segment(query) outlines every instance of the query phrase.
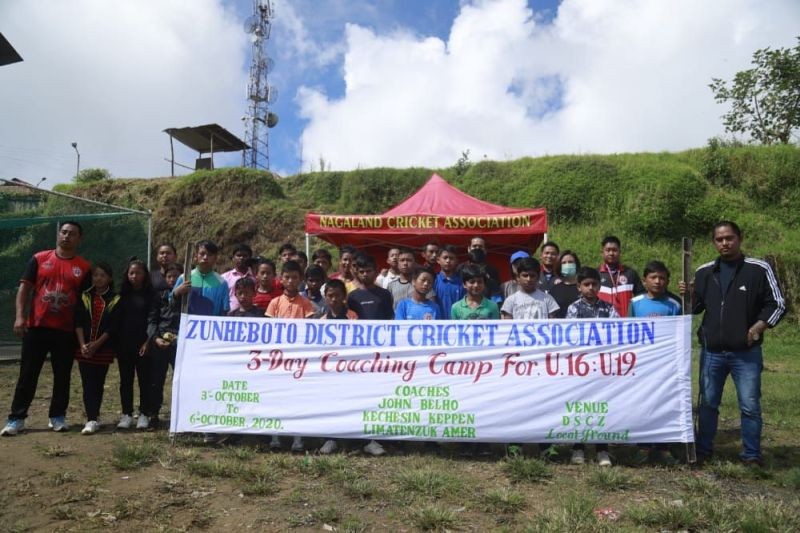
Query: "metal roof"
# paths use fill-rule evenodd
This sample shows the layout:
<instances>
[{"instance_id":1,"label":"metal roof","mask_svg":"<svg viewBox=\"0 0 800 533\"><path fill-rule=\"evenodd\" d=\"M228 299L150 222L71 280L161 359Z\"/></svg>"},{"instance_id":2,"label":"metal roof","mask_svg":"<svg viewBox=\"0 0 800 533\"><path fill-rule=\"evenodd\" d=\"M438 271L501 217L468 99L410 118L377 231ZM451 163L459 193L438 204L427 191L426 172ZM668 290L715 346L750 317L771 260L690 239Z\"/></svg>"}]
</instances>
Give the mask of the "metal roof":
<instances>
[{"instance_id":1,"label":"metal roof","mask_svg":"<svg viewBox=\"0 0 800 533\"><path fill-rule=\"evenodd\" d=\"M200 126L177 128L170 128L163 130L169 135L183 144L200 153L210 153L213 139L213 153L222 152L241 151L251 147L233 134L218 124L208 124Z\"/></svg>"},{"instance_id":2,"label":"metal roof","mask_svg":"<svg viewBox=\"0 0 800 533\"><path fill-rule=\"evenodd\" d=\"M6 38L0 32L0 66L23 61L22 57L20 56Z\"/></svg>"}]
</instances>

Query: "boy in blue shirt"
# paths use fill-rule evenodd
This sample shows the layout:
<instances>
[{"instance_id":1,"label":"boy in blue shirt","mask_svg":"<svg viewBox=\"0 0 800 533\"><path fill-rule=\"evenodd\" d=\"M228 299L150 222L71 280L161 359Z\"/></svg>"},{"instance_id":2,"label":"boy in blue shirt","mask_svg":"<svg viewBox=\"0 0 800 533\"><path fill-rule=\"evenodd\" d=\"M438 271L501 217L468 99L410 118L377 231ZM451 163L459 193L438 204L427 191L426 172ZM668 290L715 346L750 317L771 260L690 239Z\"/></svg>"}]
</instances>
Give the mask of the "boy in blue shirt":
<instances>
[{"instance_id":1,"label":"boy in blue shirt","mask_svg":"<svg viewBox=\"0 0 800 533\"><path fill-rule=\"evenodd\" d=\"M629 306L628 317L652 317L677 316L682 314L681 306L677 298L670 294L667 290L669 284L670 272L664 263L660 261L651 261L644 267L643 278L644 287L646 292L633 298ZM635 461L641 464L652 461L663 464L672 465L677 463L676 459L671 455L666 444L640 444Z\"/></svg>"},{"instance_id":2,"label":"boy in blue shirt","mask_svg":"<svg viewBox=\"0 0 800 533\"><path fill-rule=\"evenodd\" d=\"M464 295L464 289L461 277L457 271L458 261L457 249L451 245L445 245L439 249L437 261L440 267L440 271L436 276L434 284L434 291L442 313L442 319L450 320L451 316L451 309L454 303L458 302Z\"/></svg>"},{"instance_id":3,"label":"boy in blue shirt","mask_svg":"<svg viewBox=\"0 0 800 533\"><path fill-rule=\"evenodd\" d=\"M212 316L226 316L229 310L229 286L222 276L214 271L218 256L219 249L215 244L207 240L202 240L195 245L195 253L196 267L189 273L188 278L185 273L179 277L172 291L173 297L182 297L191 293L188 309L189 314Z\"/></svg>"},{"instance_id":4,"label":"boy in blue shirt","mask_svg":"<svg viewBox=\"0 0 800 533\"><path fill-rule=\"evenodd\" d=\"M412 282L413 290L410 297L400 301L395 310L395 319L400 320L434 320L443 318L438 303L427 299L427 295L430 291L434 283L434 273L430 268L422 266L416 266L412 275Z\"/></svg>"},{"instance_id":5,"label":"boy in blue shirt","mask_svg":"<svg viewBox=\"0 0 800 533\"><path fill-rule=\"evenodd\" d=\"M682 314L681 305L677 297L667 291L670 278L670 272L664 263L660 261L650 261L645 267L644 274L644 284L646 292L634 297L630 303L628 317L646 317L677 316Z\"/></svg>"}]
</instances>

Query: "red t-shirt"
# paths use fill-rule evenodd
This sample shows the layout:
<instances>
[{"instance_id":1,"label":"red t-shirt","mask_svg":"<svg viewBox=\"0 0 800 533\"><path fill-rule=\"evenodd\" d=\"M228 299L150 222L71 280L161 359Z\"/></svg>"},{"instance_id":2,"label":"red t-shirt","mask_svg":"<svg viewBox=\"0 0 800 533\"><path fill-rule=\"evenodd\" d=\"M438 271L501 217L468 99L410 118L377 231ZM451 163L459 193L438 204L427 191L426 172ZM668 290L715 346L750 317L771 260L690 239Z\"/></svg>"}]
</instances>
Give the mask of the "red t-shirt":
<instances>
[{"instance_id":1,"label":"red t-shirt","mask_svg":"<svg viewBox=\"0 0 800 533\"><path fill-rule=\"evenodd\" d=\"M21 280L22 283L30 283L33 287L33 297L27 327L35 328L40 327L74 332L74 320L75 306L81 292L89 280L90 265L86 260L79 256L68 259L58 257L55 250L47 250L36 253L29 262Z\"/></svg>"},{"instance_id":2,"label":"red t-shirt","mask_svg":"<svg viewBox=\"0 0 800 533\"><path fill-rule=\"evenodd\" d=\"M257 287L253 302L254 306L265 311L271 301L275 298L280 297L283 293L283 289L280 282L277 278L273 280L271 292L261 292L261 288Z\"/></svg>"}]
</instances>

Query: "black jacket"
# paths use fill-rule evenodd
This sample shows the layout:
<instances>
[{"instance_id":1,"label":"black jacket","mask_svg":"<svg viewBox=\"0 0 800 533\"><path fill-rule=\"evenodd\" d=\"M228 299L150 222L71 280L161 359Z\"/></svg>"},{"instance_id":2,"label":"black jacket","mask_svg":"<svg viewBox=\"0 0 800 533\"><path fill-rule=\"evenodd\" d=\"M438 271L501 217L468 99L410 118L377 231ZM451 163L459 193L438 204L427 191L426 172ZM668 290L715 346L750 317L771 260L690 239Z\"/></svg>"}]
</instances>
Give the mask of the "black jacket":
<instances>
[{"instance_id":1,"label":"black jacket","mask_svg":"<svg viewBox=\"0 0 800 533\"><path fill-rule=\"evenodd\" d=\"M748 350L747 339L748 329L760 319L773 328L778 323L785 312L785 303L778 284L777 278L767 262L754 258L744 257L737 264L734 276L725 295L722 294L720 280L720 259L700 266L695 274L695 301L693 313L698 314L705 311L698 335L707 350L715 352ZM753 344L760 345L763 337Z\"/></svg>"},{"instance_id":2,"label":"black jacket","mask_svg":"<svg viewBox=\"0 0 800 533\"><path fill-rule=\"evenodd\" d=\"M83 330L85 342L93 341L104 333L108 333L113 340L119 325L119 321L118 304L121 297L109 289L102 297L105 301L105 307L99 322L97 334L95 338L91 338L92 316L92 300L94 293L93 287L82 293L78 303L75 309L75 327Z\"/></svg>"},{"instance_id":3,"label":"black jacket","mask_svg":"<svg viewBox=\"0 0 800 533\"><path fill-rule=\"evenodd\" d=\"M158 297L158 305L153 305L148 316L147 335L149 339L160 336L167 332L177 334L180 322L180 298L170 299L171 288L161 291Z\"/></svg>"}]
</instances>

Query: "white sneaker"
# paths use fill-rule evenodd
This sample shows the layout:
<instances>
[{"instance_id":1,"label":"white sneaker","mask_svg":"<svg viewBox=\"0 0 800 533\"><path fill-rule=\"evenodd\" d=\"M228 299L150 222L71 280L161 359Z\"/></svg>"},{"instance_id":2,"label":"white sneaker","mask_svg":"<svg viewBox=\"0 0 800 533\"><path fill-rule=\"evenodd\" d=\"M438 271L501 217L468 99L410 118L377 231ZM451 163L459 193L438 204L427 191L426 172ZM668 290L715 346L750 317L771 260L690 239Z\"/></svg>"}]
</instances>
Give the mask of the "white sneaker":
<instances>
[{"instance_id":1,"label":"white sneaker","mask_svg":"<svg viewBox=\"0 0 800 533\"><path fill-rule=\"evenodd\" d=\"M572 465L581 465L585 464L585 457L584 450L580 449L574 449L572 453L570 461ZM599 458L599 453L598 456Z\"/></svg>"},{"instance_id":2,"label":"white sneaker","mask_svg":"<svg viewBox=\"0 0 800 533\"><path fill-rule=\"evenodd\" d=\"M69 425L67 422L66 417L62 416L55 417L51 417L49 420L48 427L52 429L56 432L65 432L69 430Z\"/></svg>"},{"instance_id":3,"label":"white sneaker","mask_svg":"<svg viewBox=\"0 0 800 533\"><path fill-rule=\"evenodd\" d=\"M368 444L364 446L363 450L367 453L374 456L380 456L386 453L385 449L375 440L371 440Z\"/></svg>"},{"instance_id":4,"label":"white sneaker","mask_svg":"<svg viewBox=\"0 0 800 533\"><path fill-rule=\"evenodd\" d=\"M609 453L606 451L601 451L597 453L597 462L599 466L604 467L608 467L612 466L612 462Z\"/></svg>"},{"instance_id":5,"label":"white sneaker","mask_svg":"<svg viewBox=\"0 0 800 533\"><path fill-rule=\"evenodd\" d=\"M0 436L13 436L17 434L24 429L25 423L24 419L8 419L6 424L0 432Z\"/></svg>"},{"instance_id":6,"label":"white sneaker","mask_svg":"<svg viewBox=\"0 0 800 533\"><path fill-rule=\"evenodd\" d=\"M330 439L325 441L322 447L320 448L319 453L323 455L327 455L335 452L339 448L335 440Z\"/></svg>"},{"instance_id":7,"label":"white sneaker","mask_svg":"<svg viewBox=\"0 0 800 533\"><path fill-rule=\"evenodd\" d=\"M133 423L133 417L125 413L120 419L116 427L119 429L130 429Z\"/></svg>"},{"instance_id":8,"label":"white sneaker","mask_svg":"<svg viewBox=\"0 0 800 533\"><path fill-rule=\"evenodd\" d=\"M269 445L269 448L273 450L278 450L282 447L280 439L277 435L273 435L271 438Z\"/></svg>"},{"instance_id":9,"label":"white sneaker","mask_svg":"<svg viewBox=\"0 0 800 533\"><path fill-rule=\"evenodd\" d=\"M142 414L140 414L137 421L136 425L136 429L139 430L144 430L148 429L149 423L149 417L146 416Z\"/></svg>"},{"instance_id":10,"label":"white sneaker","mask_svg":"<svg viewBox=\"0 0 800 533\"><path fill-rule=\"evenodd\" d=\"M291 451L299 453L304 451L304 445L302 437L298 436L294 436L292 444L291 447Z\"/></svg>"},{"instance_id":11,"label":"white sneaker","mask_svg":"<svg viewBox=\"0 0 800 533\"><path fill-rule=\"evenodd\" d=\"M98 432L100 428L100 424L96 420L92 420L87 422L85 426L82 430L81 433L85 435L89 435Z\"/></svg>"}]
</instances>

